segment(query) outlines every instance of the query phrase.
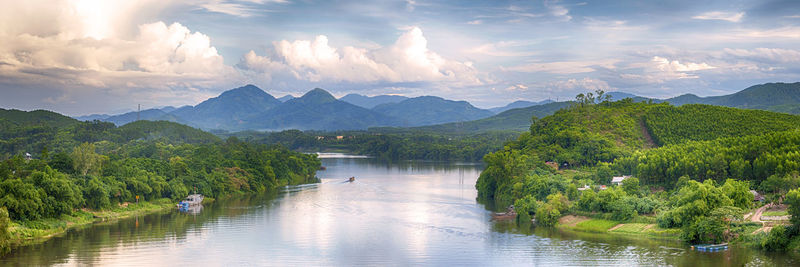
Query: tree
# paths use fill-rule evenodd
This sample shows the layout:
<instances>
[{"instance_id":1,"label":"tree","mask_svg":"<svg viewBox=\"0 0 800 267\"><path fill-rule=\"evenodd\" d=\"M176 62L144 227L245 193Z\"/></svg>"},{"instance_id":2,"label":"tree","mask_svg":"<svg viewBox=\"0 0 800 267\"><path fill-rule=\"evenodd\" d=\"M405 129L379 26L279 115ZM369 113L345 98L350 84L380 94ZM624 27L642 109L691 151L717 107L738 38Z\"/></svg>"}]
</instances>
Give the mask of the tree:
<instances>
[{"instance_id":1,"label":"tree","mask_svg":"<svg viewBox=\"0 0 800 267\"><path fill-rule=\"evenodd\" d=\"M10 226L9 213L5 207L0 207L0 255L10 252L10 236L8 230L9 224Z\"/></svg>"},{"instance_id":2,"label":"tree","mask_svg":"<svg viewBox=\"0 0 800 267\"><path fill-rule=\"evenodd\" d=\"M73 161L74 167L77 172L85 177L91 170L94 173L99 173L102 161L102 156L95 152L95 146L92 144L86 142L74 148L71 157Z\"/></svg>"},{"instance_id":3,"label":"tree","mask_svg":"<svg viewBox=\"0 0 800 267\"><path fill-rule=\"evenodd\" d=\"M800 189L793 189L787 193L785 198L784 203L788 205L788 213L791 215L790 220L795 227L800 226Z\"/></svg>"},{"instance_id":4,"label":"tree","mask_svg":"<svg viewBox=\"0 0 800 267\"><path fill-rule=\"evenodd\" d=\"M626 179L625 178L622 182L622 187L624 192L625 191L628 195L632 195L636 196L640 195L640 183L638 178L634 177L630 177Z\"/></svg>"}]
</instances>

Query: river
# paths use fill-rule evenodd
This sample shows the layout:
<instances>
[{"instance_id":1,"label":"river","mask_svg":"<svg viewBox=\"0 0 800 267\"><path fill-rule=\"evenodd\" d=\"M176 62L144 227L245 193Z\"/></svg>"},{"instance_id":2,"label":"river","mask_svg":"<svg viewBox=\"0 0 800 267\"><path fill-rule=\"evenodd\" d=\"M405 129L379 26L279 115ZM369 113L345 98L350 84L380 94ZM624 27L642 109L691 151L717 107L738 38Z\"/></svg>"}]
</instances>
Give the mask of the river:
<instances>
[{"instance_id":1,"label":"river","mask_svg":"<svg viewBox=\"0 0 800 267\"><path fill-rule=\"evenodd\" d=\"M423 162L381 163L364 158L327 155L321 160L328 170L318 172L319 184L288 187L280 193L221 200L206 206L198 214L185 214L173 210L76 229L40 244L22 247L1 259L0 265L34 266L40 265L167 266L274 266L431 265L457 266L518 265L562 266L567 265L646 265L706 266L721 265L785 266L798 264L795 258L779 254L767 254L754 250L734 247L725 252L707 253L692 251L680 243L669 241L658 241L559 231L551 228L519 229L511 223L493 223L489 211L475 200L477 193L474 186L482 166L475 164L437 163ZM352 176L357 177L353 183L345 181Z\"/></svg>"}]
</instances>

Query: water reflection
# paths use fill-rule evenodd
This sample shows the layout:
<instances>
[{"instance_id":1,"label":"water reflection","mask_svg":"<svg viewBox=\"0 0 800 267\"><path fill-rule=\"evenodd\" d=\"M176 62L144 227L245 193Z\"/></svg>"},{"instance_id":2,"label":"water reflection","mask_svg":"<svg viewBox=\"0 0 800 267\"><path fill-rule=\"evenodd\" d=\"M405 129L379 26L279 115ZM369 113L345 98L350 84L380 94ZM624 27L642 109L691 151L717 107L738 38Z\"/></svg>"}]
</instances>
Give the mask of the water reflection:
<instances>
[{"instance_id":1,"label":"water reflection","mask_svg":"<svg viewBox=\"0 0 800 267\"><path fill-rule=\"evenodd\" d=\"M474 185L481 165L425 162L381 163L372 159L330 158L322 159L327 170L318 172L322 183L285 188L281 193L222 200L203 207L201 212L183 213L176 210L94 225L85 229L75 230L42 244L24 247L0 260L0 265L198 265L202 266L257 265L447 265L676 265L680 266L729 265L766 265L781 266L796 264L793 257L779 254L775 255L734 247L723 253L704 253L687 250L682 244L670 241L634 239L615 236L558 231L551 228L518 227L512 223L493 223L486 208L476 202ZM357 177L353 183L345 181L352 176Z\"/></svg>"}]
</instances>

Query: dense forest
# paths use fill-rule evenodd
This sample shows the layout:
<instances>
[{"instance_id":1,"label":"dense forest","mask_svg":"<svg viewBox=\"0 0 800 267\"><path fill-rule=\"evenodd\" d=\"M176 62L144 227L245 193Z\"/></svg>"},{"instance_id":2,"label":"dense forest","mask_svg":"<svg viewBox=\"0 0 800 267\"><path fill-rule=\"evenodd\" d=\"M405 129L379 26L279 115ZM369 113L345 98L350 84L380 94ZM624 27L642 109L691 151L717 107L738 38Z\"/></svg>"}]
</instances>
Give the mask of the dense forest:
<instances>
[{"instance_id":1,"label":"dense forest","mask_svg":"<svg viewBox=\"0 0 800 267\"><path fill-rule=\"evenodd\" d=\"M636 103L630 99L613 102L604 99L602 90L595 94L579 95L573 106L540 119L534 118L529 131L504 145L504 149L485 155L486 166L476 185L480 200L505 205L513 203L518 213L518 222L534 222L540 225L556 225L560 217L567 214L582 215L618 222L650 222L665 232L679 228L680 238L691 243L707 243L746 239L767 249L774 248L774 242L790 242L778 240L778 232L793 237L798 231L796 227L782 228L769 234L750 235L759 227L743 221L743 215L755 207L753 190L759 191L776 204L791 204L799 196L789 191L800 186L800 116L761 111L702 105L672 106L668 104ZM612 176L631 175L618 186L611 185ZM790 206L788 214L798 213Z\"/></svg>"},{"instance_id":2,"label":"dense forest","mask_svg":"<svg viewBox=\"0 0 800 267\"><path fill-rule=\"evenodd\" d=\"M331 151L351 153L371 156L381 160L424 160L447 161L479 161L486 154L502 147L503 143L515 137L519 132L508 131L498 132L490 132L467 135L453 135L419 131L397 132L369 131L351 131L325 132L288 130L279 132L242 132L230 134L243 140L266 144L278 144L293 150L310 152L325 151Z\"/></svg>"},{"instance_id":3,"label":"dense forest","mask_svg":"<svg viewBox=\"0 0 800 267\"><path fill-rule=\"evenodd\" d=\"M321 166L315 155L298 153L278 145L267 145L241 141L233 136L224 141L213 135L187 126L165 121L138 121L119 127L103 122L81 122L47 111L30 112L1 110L0 116L0 191L0 249L7 250L8 219L22 223L68 215L80 209L102 210L138 200L181 199L193 191L214 198L239 193L270 191L279 186L316 182L315 173Z\"/></svg>"}]
</instances>

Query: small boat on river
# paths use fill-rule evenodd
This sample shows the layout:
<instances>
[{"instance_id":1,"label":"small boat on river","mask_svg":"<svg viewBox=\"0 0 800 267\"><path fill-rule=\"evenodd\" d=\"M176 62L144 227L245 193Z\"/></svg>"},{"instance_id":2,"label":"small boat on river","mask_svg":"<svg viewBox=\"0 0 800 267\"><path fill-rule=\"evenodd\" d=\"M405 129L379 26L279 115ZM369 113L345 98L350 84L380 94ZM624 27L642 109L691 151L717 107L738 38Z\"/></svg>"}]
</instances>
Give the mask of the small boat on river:
<instances>
[{"instance_id":1,"label":"small boat on river","mask_svg":"<svg viewBox=\"0 0 800 267\"><path fill-rule=\"evenodd\" d=\"M507 208L506 212L500 213L493 213L491 217L495 220L511 220L516 218L517 214L515 210L513 205L512 205Z\"/></svg>"},{"instance_id":2,"label":"small boat on river","mask_svg":"<svg viewBox=\"0 0 800 267\"><path fill-rule=\"evenodd\" d=\"M707 244L697 245L691 246L691 249L694 250L706 252L713 252L727 250L728 248L728 243L723 243L721 244Z\"/></svg>"},{"instance_id":3,"label":"small boat on river","mask_svg":"<svg viewBox=\"0 0 800 267\"><path fill-rule=\"evenodd\" d=\"M184 200L179 202L178 205L179 208L187 208L191 206L196 206L201 205L202 202L204 198L204 196L200 194L194 194L187 196Z\"/></svg>"},{"instance_id":4,"label":"small boat on river","mask_svg":"<svg viewBox=\"0 0 800 267\"><path fill-rule=\"evenodd\" d=\"M348 182L354 182L355 181L355 177L350 177L348 180Z\"/></svg>"}]
</instances>

